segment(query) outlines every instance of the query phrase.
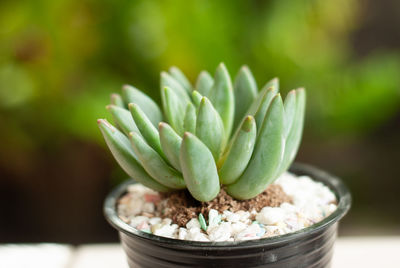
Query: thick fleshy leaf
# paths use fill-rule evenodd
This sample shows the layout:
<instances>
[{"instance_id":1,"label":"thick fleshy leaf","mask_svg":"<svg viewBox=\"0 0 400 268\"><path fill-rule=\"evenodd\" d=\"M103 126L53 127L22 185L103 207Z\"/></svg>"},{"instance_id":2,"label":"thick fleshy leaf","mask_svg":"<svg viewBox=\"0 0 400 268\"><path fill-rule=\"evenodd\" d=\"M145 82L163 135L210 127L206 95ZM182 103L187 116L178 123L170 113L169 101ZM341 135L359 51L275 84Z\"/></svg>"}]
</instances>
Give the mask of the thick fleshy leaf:
<instances>
[{"instance_id":1,"label":"thick fleshy leaf","mask_svg":"<svg viewBox=\"0 0 400 268\"><path fill-rule=\"evenodd\" d=\"M196 135L209 149L214 157L215 161L217 162L224 146L224 130L221 118L209 100L204 96L199 107L196 123Z\"/></svg>"},{"instance_id":2,"label":"thick fleshy leaf","mask_svg":"<svg viewBox=\"0 0 400 268\"><path fill-rule=\"evenodd\" d=\"M198 91L194 90L192 93L192 101L196 107L196 108L199 107L202 97L203 97Z\"/></svg>"},{"instance_id":3,"label":"thick fleshy leaf","mask_svg":"<svg viewBox=\"0 0 400 268\"><path fill-rule=\"evenodd\" d=\"M187 92L181 84L173 77L169 74L165 72L161 72L161 78L160 82L161 90L162 92L165 87L171 88L170 89L179 97L180 101L184 102L185 106L183 107L186 107L187 103L190 102L190 98Z\"/></svg>"},{"instance_id":4,"label":"thick fleshy leaf","mask_svg":"<svg viewBox=\"0 0 400 268\"><path fill-rule=\"evenodd\" d=\"M206 71L202 71L199 75L196 82L196 89L201 95L209 97L208 96L214 82L214 81L211 75Z\"/></svg>"},{"instance_id":5,"label":"thick fleshy leaf","mask_svg":"<svg viewBox=\"0 0 400 268\"><path fill-rule=\"evenodd\" d=\"M117 94L118 93L113 93L112 95L111 93L110 100L110 104L117 106L121 108L126 108L126 107L122 98L121 95Z\"/></svg>"},{"instance_id":6,"label":"thick fleshy leaf","mask_svg":"<svg viewBox=\"0 0 400 268\"><path fill-rule=\"evenodd\" d=\"M268 109L270 105L272 100L276 95L277 94L275 89L273 88L267 88L265 91L265 93L262 98L262 100L254 116L256 123L256 124L259 128L257 129L260 130L260 127L262 124Z\"/></svg>"},{"instance_id":7,"label":"thick fleshy leaf","mask_svg":"<svg viewBox=\"0 0 400 268\"><path fill-rule=\"evenodd\" d=\"M176 94L170 88L166 87L161 91L162 93L161 95L163 103L164 112L168 122L180 136L184 134L184 120L185 112L187 104L186 102L182 102Z\"/></svg>"},{"instance_id":8,"label":"thick fleshy leaf","mask_svg":"<svg viewBox=\"0 0 400 268\"><path fill-rule=\"evenodd\" d=\"M151 147L163 157L165 158L165 156L161 148L161 146L158 131L153 125L142 110L140 108L137 104L133 103L131 103L130 105L129 103L129 108L136 125L139 129L140 133Z\"/></svg>"},{"instance_id":9,"label":"thick fleshy leaf","mask_svg":"<svg viewBox=\"0 0 400 268\"><path fill-rule=\"evenodd\" d=\"M251 157L256 139L256 126L254 118L251 116L247 116L241 125L240 130L237 134L233 139L228 150L224 157L224 161L222 166L219 170L219 174L220 180L222 184L230 184L235 182L244 171Z\"/></svg>"},{"instance_id":10,"label":"thick fleshy leaf","mask_svg":"<svg viewBox=\"0 0 400 268\"><path fill-rule=\"evenodd\" d=\"M296 109L292 126L288 135L286 139L285 149L283 159L281 165L279 169L278 174L279 175L286 171L294 160L300 145L303 129L305 112L306 94L305 90L302 88L296 90Z\"/></svg>"},{"instance_id":11,"label":"thick fleshy leaf","mask_svg":"<svg viewBox=\"0 0 400 268\"><path fill-rule=\"evenodd\" d=\"M132 86L126 85L124 86L123 87L122 94L126 107L130 104L128 103L134 103L138 105L150 120L154 126L158 126L158 123L162 121L162 113L158 105L148 96L139 90Z\"/></svg>"},{"instance_id":12,"label":"thick fleshy leaf","mask_svg":"<svg viewBox=\"0 0 400 268\"><path fill-rule=\"evenodd\" d=\"M275 88L278 93L280 89L279 79L275 77L275 78L272 79L265 84L262 89L273 88Z\"/></svg>"},{"instance_id":13,"label":"thick fleshy leaf","mask_svg":"<svg viewBox=\"0 0 400 268\"><path fill-rule=\"evenodd\" d=\"M209 94L209 98L211 102L221 117L224 127L226 138L225 136L226 141L230 136L233 124L234 116L234 109L235 103L231 79L225 66L222 62L218 67L216 71L214 79L214 83Z\"/></svg>"},{"instance_id":14,"label":"thick fleshy leaf","mask_svg":"<svg viewBox=\"0 0 400 268\"><path fill-rule=\"evenodd\" d=\"M184 135L181 147L180 156L180 161L185 182L188 189L192 196L196 199L204 202L212 200L218 195L220 188L217 168L212 154L205 144L204 144L193 134L186 132Z\"/></svg>"},{"instance_id":15,"label":"thick fleshy leaf","mask_svg":"<svg viewBox=\"0 0 400 268\"><path fill-rule=\"evenodd\" d=\"M173 78L179 82L186 90L189 94L192 92L192 86L190 82L183 72L177 67L173 66L171 68L170 66L169 72Z\"/></svg>"},{"instance_id":16,"label":"thick fleshy leaf","mask_svg":"<svg viewBox=\"0 0 400 268\"><path fill-rule=\"evenodd\" d=\"M195 133L196 129L196 109L192 103L189 103L187 106L185 114L184 123L184 128L185 132L188 132Z\"/></svg>"},{"instance_id":17,"label":"thick fleshy leaf","mask_svg":"<svg viewBox=\"0 0 400 268\"><path fill-rule=\"evenodd\" d=\"M132 131L139 132L139 130L136 125L134 121L130 112L124 108L114 105L109 105L105 108L109 111L113 118L116 125L127 135Z\"/></svg>"},{"instance_id":18,"label":"thick fleshy leaf","mask_svg":"<svg viewBox=\"0 0 400 268\"><path fill-rule=\"evenodd\" d=\"M159 132L161 144L162 149L168 160L174 168L180 171L181 171L179 156L182 139L173 129L171 126L166 123L162 122L159 125Z\"/></svg>"},{"instance_id":19,"label":"thick fleshy leaf","mask_svg":"<svg viewBox=\"0 0 400 268\"><path fill-rule=\"evenodd\" d=\"M269 89L275 93L274 95L278 93L279 91L278 83L278 79L276 78L274 78L265 85L258 94L256 98L251 105L248 110L246 114L247 115L252 115L254 116L257 111L258 111L260 106L264 99L264 96L270 91Z\"/></svg>"},{"instance_id":20,"label":"thick fleshy leaf","mask_svg":"<svg viewBox=\"0 0 400 268\"><path fill-rule=\"evenodd\" d=\"M250 70L247 66L243 66L239 71L235 79L234 86L235 111L234 124L234 130L242 122L243 118L247 115L246 113L251 105L255 99L257 95L258 91L256 82Z\"/></svg>"},{"instance_id":21,"label":"thick fleshy leaf","mask_svg":"<svg viewBox=\"0 0 400 268\"><path fill-rule=\"evenodd\" d=\"M149 175L153 177L156 181L170 188L177 189L185 189L185 183L180 173L168 165L159 154L142 139L137 133L131 132L129 136L135 153L139 159L140 162Z\"/></svg>"},{"instance_id":22,"label":"thick fleshy leaf","mask_svg":"<svg viewBox=\"0 0 400 268\"><path fill-rule=\"evenodd\" d=\"M97 122L105 140L114 157L123 170L132 178L145 186L157 191L164 192L171 190L171 189L159 183L150 177L138 161L133 149L131 146L128 138L105 120L106 119L99 119Z\"/></svg>"},{"instance_id":23,"label":"thick fleshy leaf","mask_svg":"<svg viewBox=\"0 0 400 268\"><path fill-rule=\"evenodd\" d=\"M284 109L282 100L279 94L274 97L268 110L258 135L253 154L244 172L236 182L228 186L227 189L228 194L238 199L247 199L252 198L264 191L268 185L273 182L283 156L284 148L283 128L284 114Z\"/></svg>"},{"instance_id":24,"label":"thick fleshy leaf","mask_svg":"<svg viewBox=\"0 0 400 268\"><path fill-rule=\"evenodd\" d=\"M284 101L285 116L284 127L284 135L285 139L288 137L289 133L292 128L296 113L296 92L295 90L291 90L287 95Z\"/></svg>"}]
</instances>

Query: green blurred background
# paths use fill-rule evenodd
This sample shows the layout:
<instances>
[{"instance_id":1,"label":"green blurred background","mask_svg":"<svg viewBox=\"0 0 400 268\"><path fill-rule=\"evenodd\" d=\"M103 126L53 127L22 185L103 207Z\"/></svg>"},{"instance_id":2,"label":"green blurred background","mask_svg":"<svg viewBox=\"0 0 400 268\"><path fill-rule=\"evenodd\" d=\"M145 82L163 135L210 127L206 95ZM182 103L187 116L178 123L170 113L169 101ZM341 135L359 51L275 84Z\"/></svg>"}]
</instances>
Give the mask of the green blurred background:
<instances>
[{"instance_id":1,"label":"green blurred background","mask_svg":"<svg viewBox=\"0 0 400 268\"><path fill-rule=\"evenodd\" d=\"M0 242L36 242L43 241L79 243L116 241L116 234L102 217L102 202L107 192L126 177L113 160L97 128L96 119L108 117L105 109L110 93L117 91L126 83L135 85L159 101L159 73L172 65L180 67L193 82L202 68L213 72L220 61L225 62L233 78L241 64L247 64L252 70L260 86L272 77L279 77L284 95L292 88L303 86L308 90L307 117L304 138L297 159L323 168L343 178L352 190L354 201L352 212L343 220L341 235L400 235L400 178L398 171L400 154L400 2L393 0L332 0L206 1L60 0L56 1L46 0L25 1L3 0L0 4L0 209Z\"/></svg>"}]
</instances>

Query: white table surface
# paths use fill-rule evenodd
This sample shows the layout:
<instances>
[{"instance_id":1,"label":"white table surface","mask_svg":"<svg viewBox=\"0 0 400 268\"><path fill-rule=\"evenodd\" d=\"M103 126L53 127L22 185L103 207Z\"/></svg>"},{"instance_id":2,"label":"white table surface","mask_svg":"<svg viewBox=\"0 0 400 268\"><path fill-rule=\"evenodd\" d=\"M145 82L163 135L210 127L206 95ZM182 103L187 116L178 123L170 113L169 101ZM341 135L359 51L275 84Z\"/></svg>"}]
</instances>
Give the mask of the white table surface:
<instances>
[{"instance_id":1,"label":"white table surface","mask_svg":"<svg viewBox=\"0 0 400 268\"><path fill-rule=\"evenodd\" d=\"M88 268L94 267L99 268L127 268L124 254L121 247L117 244L103 244L85 245L74 247L68 245L52 244L0 244L0 268ZM362 267L365 268L396 268L400 267L400 237L341 237L336 242L332 268Z\"/></svg>"}]
</instances>

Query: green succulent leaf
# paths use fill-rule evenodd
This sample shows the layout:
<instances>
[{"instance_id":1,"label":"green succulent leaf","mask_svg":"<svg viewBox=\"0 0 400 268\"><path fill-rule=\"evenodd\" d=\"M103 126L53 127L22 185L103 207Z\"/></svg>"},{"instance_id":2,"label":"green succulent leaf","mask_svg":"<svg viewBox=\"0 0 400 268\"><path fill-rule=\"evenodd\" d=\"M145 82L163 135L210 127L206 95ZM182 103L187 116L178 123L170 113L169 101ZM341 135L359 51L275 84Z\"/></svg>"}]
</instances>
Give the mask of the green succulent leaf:
<instances>
[{"instance_id":1,"label":"green succulent leaf","mask_svg":"<svg viewBox=\"0 0 400 268\"><path fill-rule=\"evenodd\" d=\"M255 115L262 103L265 99L265 94L271 94L267 92L271 91L275 94L272 96L274 96L279 92L276 81L279 81L276 79L272 79L274 80L269 81L261 90L258 94L256 98L251 105L248 110L246 114L249 115Z\"/></svg>"},{"instance_id":2,"label":"green succulent leaf","mask_svg":"<svg viewBox=\"0 0 400 268\"><path fill-rule=\"evenodd\" d=\"M211 89L209 96L210 100L221 117L225 129L226 141L230 136L232 130L234 115L234 107L235 103L231 79L225 66L222 62L218 67L216 71L214 79L214 83Z\"/></svg>"},{"instance_id":3,"label":"green succulent leaf","mask_svg":"<svg viewBox=\"0 0 400 268\"><path fill-rule=\"evenodd\" d=\"M195 88L201 95L209 97L209 93L213 85L214 81L211 75L206 71L202 71L199 75L197 79Z\"/></svg>"},{"instance_id":4,"label":"green succulent leaf","mask_svg":"<svg viewBox=\"0 0 400 268\"><path fill-rule=\"evenodd\" d=\"M295 90L291 90L287 95L284 101L285 118L284 131L284 136L286 140L289 134L289 133L292 128L296 113L296 92Z\"/></svg>"},{"instance_id":5,"label":"green succulent leaf","mask_svg":"<svg viewBox=\"0 0 400 268\"><path fill-rule=\"evenodd\" d=\"M233 139L224 157L224 162L222 166L219 171L219 177L221 183L226 185L234 183L244 171L252 155L254 147L256 140L256 126L254 118L251 116L247 116L241 125L240 130Z\"/></svg>"},{"instance_id":6,"label":"green succulent leaf","mask_svg":"<svg viewBox=\"0 0 400 268\"><path fill-rule=\"evenodd\" d=\"M220 184L225 184L227 193L237 199L249 199L259 194L289 167L295 157L299 147L303 129L306 97L304 89L291 90L283 102L279 93L279 80L275 78L266 83L259 92L254 78L248 66L242 66L237 74L233 86L226 66L222 62L217 68L213 78L207 71L200 72L194 87L180 69L174 66L166 72L161 72L160 84L163 113L155 102L139 90L131 86L124 86L121 94L111 94L111 104L107 106L118 129L102 119L97 121L109 148L119 164L131 176L152 189L163 192L187 187L192 196L200 201L210 201L218 195ZM168 123L161 122L163 115Z\"/></svg>"},{"instance_id":7,"label":"green succulent leaf","mask_svg":"<svg viewBox=\"0 0 400 268\"><path fill-rule=\"evenodd\" d=\"M217 162L224 146L224 129L222 121L218 113L214 108L210 101L205 97L203 97L199 107L196 123L196 135L210 150L216 162Z\"/></svg>"},{"instance_id":8,"label":"green succulent leaf","mask_svg":"<svg viewBox=\"0 0 400 268\"><path fill-rule=\"evenodd\" d=\"M161 94L163 104L164 112L167 119L170 124L179 135L183 135L184 131L184 119L187 103L181 101L177 95L170 88L166 87L162 91L162 96Z\"/></svg>"},{"instance_id":9,"label":"green succulent leaf","mask_svg":"<svg viewBox=\"0 0 400 268\"><path fill-rule=\"evenodd\" d=\"M279 92L280 87L279 84L279 80L278 78L274 78L272 79L266 83L263 87L263 89L273 88L277 90L275 91Z\"/></svg>"},{"instance_id":10,"label":"green succulent leaf","mask_svg":"<svg viewBox=\"0 0 400 268\"><path fill-rule=\"evenodd\" d=\"M296 94L296 109L294 117L292 126L286 139L285 149L282 162L279 168L278 175L282 174L283 172L287 170L293 161L297 153L301 140L303 129L305 112L306 94L305 90L302 88L295 90Z\"/></svg>"},{"instance_id":11,"label":"green succulent leaf","mask_svg":"<svg viewBox=\"0 0 400 268\"><path fill-rule=\"evenodd\" d=\"M190 82L183 72L177 67L176 66L172 66L171 68L170 66L169 72L173 78L179 82L186 90L189 94L192 92L192 86Z\"/></svg>"},{"instance_id":12,"label":"green succulent leaf","mask_svg":"<svg viewBox=\"0 0 400 268\"><path fill-rule=\"evenodd\" d=\"M125 103L126 107L130 104L128 103L134 103L138 105L143 111L150 120L154 126L158 126L158 123L162 121L162 113L159 107L152 99L142 92L134 87L133 86L125 85L124 87L123 85L122 96Z\"/></svg>"},{"instance_id":13,"label":"green succulent leaf","mask_svg":"<svg viewBox=\"0 0 400 268\"><path fill-rule=\"evenodd\" d=\"M135 132L131 132L129 136L131 142L135 153L138 157L140 162L149 175L153 177L156 181L170 188L175 189L185 189L185 183L180 173L169 166L157 152L150 146Z\"/></svg>"},{"instance_id":14,"label":"green succulent leaf","mask_svg":"<svg viewBox=\"0 0 400 268\"><path fill-rule=\"evenodd\" d=\"M234 86L235 106L234 129L242 122L242 120L246 115L246 113L251 105L255 99L258 91L256 82L250 70L247 66L243 66L239 71L235 79Z\"/></svg>"},{"instance_id":15,"label":"green succulent leaf","mask_svg":"<svg viewBox=\"0 0 400 268\"><path fill-rule=\"evenodd\" d=\"M138 160L131 146L128 138L104 119L98 119L98 125L109 148L114 157L123 170L132 178L145 186L150 188L156 191L165 192L170 191L171 189L159 183L149 176L138 161Z\"/></svg>"},{"instance_id":16,"label":"green succulent leaf","mask_svg":"<svg viewBox=\"0 0 400 268\"><path fill-rule=\"evenodd\" d=\"M182 139L173 129L171 126L166 123L162 122L159 125L159 132L161 144L162 149L166 156L168 160L174 168L180 171L181 171L179 156Z\"/></svg>"},{"instance_id":17,"label":"green succulent leaf","mask_svg":"<svg viewBox=\"0 0 400 268\"><path fill-rule=\"evenodd\" d=\"M262 100L254 116L255 118L256 124L257 126L261 126L265 117L265 116L273 98L275 97L277 93L275 89L273 88L267 88L265 91L265 93L262 98Z\"/></svg>"},{"instance_id":18,"label":"green succulent leaf","mask_svg":"<svg viewBox=\"0 0 400 268\"><path fill-rule=\"evenodd\" d=\"M136 125L132 117L130 112L124 108L114 105L109 105L105 108L109 111L113 118L116 125L127 135L131 132L134 131L139 132L139 130Z\"/></svg>"},{"instance_id":19,"label":"green succulent leaf","mask_svg":"<svg viewBox=\"0 0 400 268\"><path fill-rule=\"evenodd\" d=\"M204 202L212 200L218 195L220 188L217 168L212 154L206 145L201 142L196 136L187 132L184 135L181 147L180 156L180 160L183 176L187 187L192 196L196 199Z\"/></svg>"},{"instance_id":20,"label":"green succulent leaf","mask_svg":"<svg viewBox=\"0 0 400 268\"><path fill-rule=\"evenodd\" d=\"M187 106L185 114L184 123L184 127L185 131L193 133L195 133L196 129L196 109L192 103L189 103Z\"/></svg>"},{"instance_id":21,"label":"green succulent leaf","mask_svg":"<svg viewBox=\"0 0 400 268\"><path fill-rule=\"evenodd\" d=\"M186 107L187 103L191 101L189 96L187 92L183 86L173 77L169 74L165 72L161 72L161 78L160 82L161 90L162 92L165 87L171 88L170 89L179 97L180 101L184 103L184 107Z\"/></svg>"},{"instance_id":22,"label":"green succulent leaf","mask_svg":"<svg viewBox=\"0 0 400 268\"><path fill-rule=\"evenodd\" d=\"M117 94L118 93L113 93L112 95L111 93L110 100L110 104L113 105L117 106L121 108L126 108L126 107L122 98L121 95Z\"/></svg>"},{"instance_id":23,"label":"green succulent leaf","mask_svg":"<svg viewBox=\"0 0 400 268\"><path fill-rule=\"evenodd\" d=\"M138 105L134 103L130 103L129 106L130 111L133 118L138 129L139 129L140 133L151 147L161 155L161 156L165 158L165 156L161 148L161 147L158 130L157 130L146 116L145 114Z\"/></svg>"},{"instance_id":24,"label":"green succulent leaf","mask_svg":"<svg viewBox=\"0 0 400 268\"><path fill-rule=\"evenodd\" d=\"M194 104L197 107L195 108L199 107L201 100L203 97L198 91L194 90L192 93L192 100Z\"/></svg>"},{"instance_id":25,"label":"green succulent leaf","mask_svg":"<svg viewBox=\"0 0 400 268\"><path fill-rule=\"evenodd\" d=\"M279 94L274 97L268 110L258 135L253 154L244 172L236 182L228 186L227 189L228 194L238 199L248 199L254 197L262 192L266 189L267 185L271 183L276 177L277 170L282 159L284 148L283 130L284 116L284 109L282 100Z\"/></svg>"}]
</instances>

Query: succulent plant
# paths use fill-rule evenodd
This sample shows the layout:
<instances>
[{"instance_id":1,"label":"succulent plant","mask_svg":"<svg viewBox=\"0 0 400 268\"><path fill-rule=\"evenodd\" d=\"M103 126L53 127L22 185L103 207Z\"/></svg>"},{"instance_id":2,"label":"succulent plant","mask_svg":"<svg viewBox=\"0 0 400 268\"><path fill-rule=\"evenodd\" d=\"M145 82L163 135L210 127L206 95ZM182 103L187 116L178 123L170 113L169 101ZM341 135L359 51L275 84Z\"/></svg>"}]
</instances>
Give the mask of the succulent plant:
<instances>
[{"instance_id":1,"label":"succulent plant","mask_svg":"<svg viewBox=\"0 0 400 268\"><path fill-rule=\"evenodd\" d=\"M162 111L154 101L138 89L127 85L123 87L122 95L112 93L111 102L107 107L115 122L115 127L103 119L98 119L98 124L107 144L118 163L128 175L144 185L157 191L164 192L187 188L193 197L200 201L209 201L216 197L222 184L229 195L240 200L253 198L265 190L267 186L288 169L295 157L300 143L303 127L305 104L305 90L301 88L290 91L283 102L279 92L279 82L276 78L271 80L258 92L255 80L248 67L244 66L240 69L233 84L225 65L221 63L217 68L213 78L207 71L201 72L194 87L178 68L172 66L168 72L161 72L161 83Z\"/></svg>"}]
</instances>

